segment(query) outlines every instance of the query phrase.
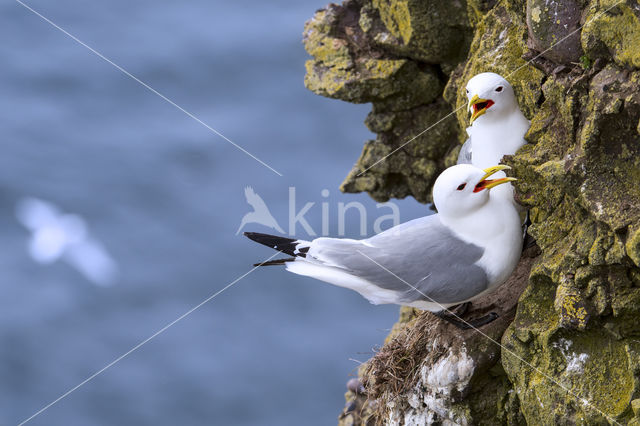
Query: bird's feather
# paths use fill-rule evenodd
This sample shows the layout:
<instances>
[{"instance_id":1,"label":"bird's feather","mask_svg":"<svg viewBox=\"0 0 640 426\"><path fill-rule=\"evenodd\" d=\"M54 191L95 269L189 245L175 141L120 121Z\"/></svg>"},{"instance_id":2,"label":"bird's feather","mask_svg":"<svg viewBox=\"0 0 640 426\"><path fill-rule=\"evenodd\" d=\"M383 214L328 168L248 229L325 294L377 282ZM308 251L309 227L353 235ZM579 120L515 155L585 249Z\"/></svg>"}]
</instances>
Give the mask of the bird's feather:
<instances>
[{"instance_id":1,"label":"bird's feather","mask_svg":"<svg viewBox=\"0 0 640 426\"><path fill-rule=\"evenodd\" d=\"M472 164L472 146L471 137L469 137L463 145L459 153L457 161L457 164Z\"/></svg>"},{"instance_id":2,"label":"bird's feather","mask_svg":"<svg viewBox=\"0 0 640 426\"><path fill-rule=\"evenodd\" d=\"M34 198L23 198L18 203L16 207L16 216L20 223L30 230L34 231L44 226L57 222L57 218L60 214L59 210L53 205L45 201Z\"/></svg>"},{"instance_id":3,"label":"bird's feather","mask_svg":"<svg viewBox=\"0 0 640 426\"><path fill-rule=\"evenodd\" d=\"M401 294L399 300L406 303L419 300L434 301L441 303L454 303L466 300L484 291L488 284L488 278L483 268L475 264L483 255L483 249L460 239L447 227L442 224L436 214L405 223L365 240L319 238L313 241L305 259L299 261L316 262L328 268L338 268L350 274L361 278L382 289L395 291Z\"/></svg>"},{"instance_id":4,"label":"bird's feather","mask_svg":"<svg viewBox=\"0 0 640 426\"><path fill-rule=\"evenodd\" d=\"M266 246L292 256L299 256L304 257L308 247L300 248L298 247L303 241L290 238L255 232L245 232L244 235L254 241Z\"/></svg>"},{"instance_id":5,"label":"bird's feather","mask_svg":"<svg viewBox=\"0 0 640 426\"><path fill-rule=\"evenodd\" d=\"M432 301L439 303L455 303L464 301L484 291L489 283L485 270L475 263L482 257L485 249L461 240L447 227L441 223L437 214L404 223L365 240L319 238L310 242L259 233L244 233L248 238L282 252L296 257L295 262L287 262L288 270L349 288L357 286L356 290L363 293L363 282L371 287L366 293L395 292L399 302ZM336 282L336 277L344 277L344 282Z\"/></svg>"}]
</instances>

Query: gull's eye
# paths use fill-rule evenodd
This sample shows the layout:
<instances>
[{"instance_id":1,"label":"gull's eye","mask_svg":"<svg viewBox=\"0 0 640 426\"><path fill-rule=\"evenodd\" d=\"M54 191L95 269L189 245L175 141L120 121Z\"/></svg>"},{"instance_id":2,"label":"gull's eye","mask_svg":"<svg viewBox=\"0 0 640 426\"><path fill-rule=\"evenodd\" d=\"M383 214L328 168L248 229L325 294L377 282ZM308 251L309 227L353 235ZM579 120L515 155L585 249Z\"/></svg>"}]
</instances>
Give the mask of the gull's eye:
<instances>
[{"instance_id":1,"label":"gull's eye","mask_svg":"<svg viewBox=\"0 0 640 426\"><path fill-rule=\"evenodd\" d=\"M458 191L462 191L465 188L466 184L467 183L464 183L460 184L457 188Z\"/></svg>"},{"instance_id":2,"label":"gull's eye","mask_svg":"<svg viewBox=\"0 0 640 426\"><path fill-rule=\"evenodd\" d=\"M469 93L469 89L466 89L466 93L468 94Z\"/></svg>"},{"instance_id":3,"label":"gull's eye","mask_svg":"<svg viewBox=\"0 0 640 426\"><path fill-rule=\"evenodd\" d=\"M501 92L503 90L503 86L499 86L494 90L497 92Z\"/></svg>"}]
</instances>

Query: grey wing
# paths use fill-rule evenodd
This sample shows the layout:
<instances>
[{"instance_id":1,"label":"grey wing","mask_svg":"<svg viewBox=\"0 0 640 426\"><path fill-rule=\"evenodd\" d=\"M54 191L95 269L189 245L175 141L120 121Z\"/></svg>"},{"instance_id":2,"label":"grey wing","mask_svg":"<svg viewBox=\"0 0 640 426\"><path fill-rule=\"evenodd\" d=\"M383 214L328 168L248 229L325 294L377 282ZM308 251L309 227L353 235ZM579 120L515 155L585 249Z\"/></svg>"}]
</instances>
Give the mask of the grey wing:
<instances>
[{"instance_id":1,"label":"grey wing","mask_svg":"<svg viewBox=\"0 0 640 426\"><path fill-rule=\"evenodd\" d=\"M457 161L457 164L472 164L472 150L471 137L467 139L467 140L463 145L459 153Z\"/></svg>"},{"instance_id":2,"label":"grey wing","mask_svg":"<svg viewBox=\"0 0 640 426\"><path fill-rule=\"evenodd\" d=\"M484 270L474 263L482 257L484 250L477 246L465 242L456 237L446 226L442 225L437 215L433 215L411 221L393 228L366 240L352 240L321 238L314 240L307 255L325 265L339 268L364 279L384 289L396 291L400 294L400 301L406 303L421 300L442 303L455 303L467 300L485 290L489 282Z\"/></svg>"}]
</instances>

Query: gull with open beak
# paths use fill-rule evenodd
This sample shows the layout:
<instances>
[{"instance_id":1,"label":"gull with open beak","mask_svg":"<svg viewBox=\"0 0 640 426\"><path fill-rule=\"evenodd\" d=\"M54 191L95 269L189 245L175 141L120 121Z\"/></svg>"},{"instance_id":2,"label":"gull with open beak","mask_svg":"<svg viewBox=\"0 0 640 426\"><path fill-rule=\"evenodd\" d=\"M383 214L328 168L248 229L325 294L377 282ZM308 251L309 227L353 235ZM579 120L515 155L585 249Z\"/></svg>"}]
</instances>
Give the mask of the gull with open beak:
<instances>
[{"instance_id":1,"label":"gull with open beak","mask_svg":"<svg viewBox=\"0 0 640 426\"><path fill-rule=\"evenodd\" d=\"M495 164L499 164L505 155L512 155L526 143L524 136L530 127L530 123L520 110L512 86L500 75L493 73L481 73L470 79L466 87L471 126L467 128L468 139L463 146L458 157L458 164L472 164L477 167L484 168ZM509 184L494 192L497 194L513 198L513 190Z\"/></svg>"},{"instance_id":2,"label":"gull with open beak","mask_svg":"<svg viewBox=\"0 0 640 426\"><path fill-rule=\"evenodd\" d=\"M257 233L244 233L248 238L291 256L259 265L285 265L288 271L354 290L375 304L398 304L435 312L462 328L486 324L497 317L495 313L464 323L457 322L442 313L446 308L472 300L502 284L511 274L520 258L522 243L519 215L512 201L494 195L492 191L516 179L508 177L489 179L509 167L503 165L493 166L483 170L472 165L462 164L446 169L435 181L432 198L439 213L410 221L363 240L328 238L319 238L307 241Z\"/></svg>"}]
</instances>

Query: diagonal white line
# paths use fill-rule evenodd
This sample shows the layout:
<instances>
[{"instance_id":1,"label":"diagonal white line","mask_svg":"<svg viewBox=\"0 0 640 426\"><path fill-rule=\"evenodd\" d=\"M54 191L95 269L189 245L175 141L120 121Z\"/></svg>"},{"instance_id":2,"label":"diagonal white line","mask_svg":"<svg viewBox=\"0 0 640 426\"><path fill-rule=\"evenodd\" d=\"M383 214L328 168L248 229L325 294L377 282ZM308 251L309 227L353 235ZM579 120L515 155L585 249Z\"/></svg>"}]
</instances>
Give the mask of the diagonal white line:
<instances>
[{"instance_id":1,"label":"diagonal white line","mask_svg":"<svg viewBox=\"0 0 640 426\"><path fill-rule=\"evenodd\" d=\"M463 319L459 316L446 308L441 304L425 294L421 291L373 259L359 250L358 253L365 257L384 270L426 298L426 299L442 308L442 309L456 318L490 341L498 346L504 351L508 353L538 373L545 378L565 391L569 395L573 397L577 401L588 406L604 416L609 421L621 426L617 421L595 406L585 398L581 398L576 395L569 389L550 376L528 362L479 329Z\"/></svg>"},{"instance_id":2,"label":"diagonal white line","mask_svg":"<svg viewBox=\"0 0 640 426\"><path fill-rule=\"evenodd\" d=\"M102 373L162 333L213 299L257 269L260 266L256 266L210 296L174 320L169 323L153 334L93 374L51 402L29 417L17 425L22 426L65 398L78 389L89 382ZM277 252L262 262L266 262L277 256L281 252Z\"/></svg>"},{"instance_id":3,"label":"diagonal white line","mask_svg":"<svg viewBox=\"0 0 640 426\"><path fill-rule=\"evenodd\" d=\"M20 0L16 0L16 2L39 17L52 26L108 63L156 95L188 116L241 151L255 160L281 177L284 176L278 171L252 154L244 148L237 144L190 112L185 109L152 87L129 72L125 69L108 58L47 18Z\"/></svg>"},{"instance_id":4,"label":"diagonal white line","mask_svg":"<svg viewBox=\"0 0 640 426\"><path fill-rule=\"evenodd\" d=\"M601 12L597 14L573 31L553 44L548 48L532 58L508 74L505 78L505 80L524 67L528 65L533 61L537 59L557 45L563 42L586 26L586 25L595 20L618 5L625 2L625 0L621 0L621 1ZM361 176L381 162L386 160L390 156L410 143L446 119L450 117L465 106L464 105L457 108L406 142L364 170L359 173L357 177Z\"/></svg>"},{"instance_id":5,"label":"diagonal white line","mask_svg":"<svg viewBox=\"0 0 640 426\"><path fill-rule=\"evenodd\" d=\"M431 129L454 114L461 109L465 107L464 105L452 111L436 122L416 135L406 142L382 158L377 161L372 165L367 168L363 171L358 174L357 177L361 176L381 162L386 160L387 158L395 153Z\"/></svg>"}]
</instances>

